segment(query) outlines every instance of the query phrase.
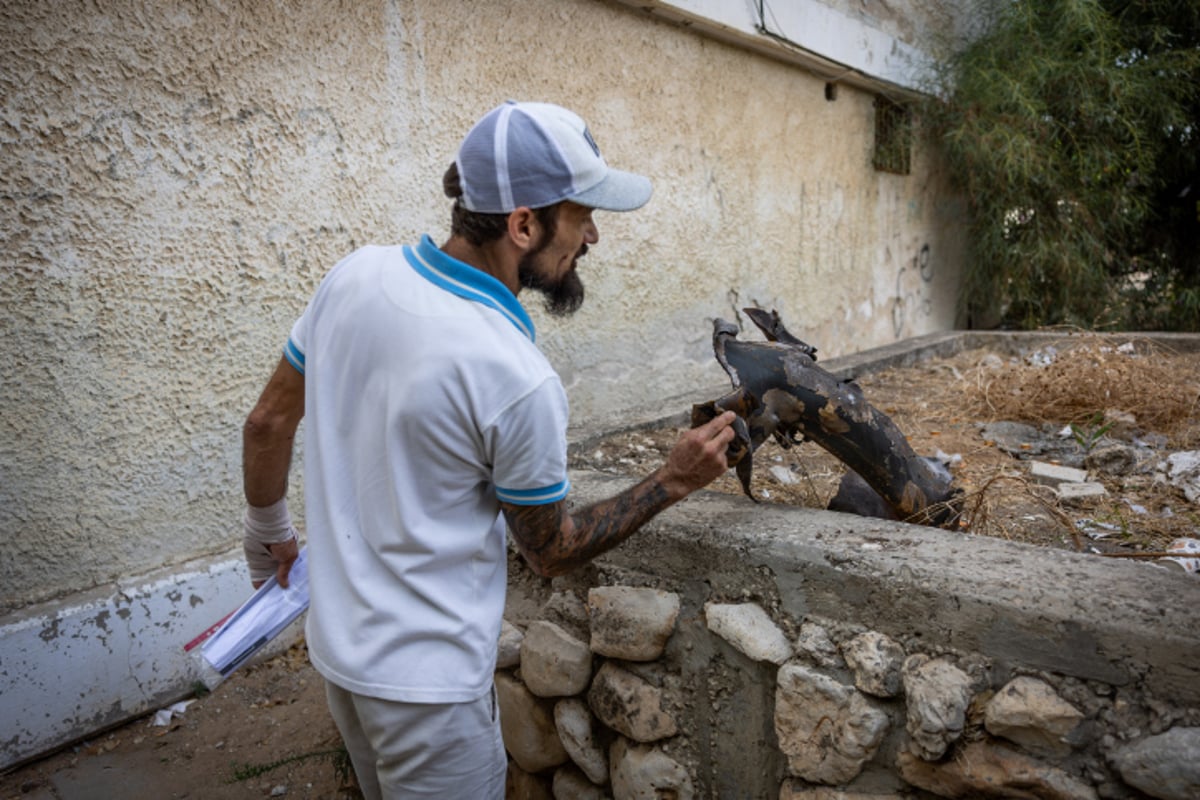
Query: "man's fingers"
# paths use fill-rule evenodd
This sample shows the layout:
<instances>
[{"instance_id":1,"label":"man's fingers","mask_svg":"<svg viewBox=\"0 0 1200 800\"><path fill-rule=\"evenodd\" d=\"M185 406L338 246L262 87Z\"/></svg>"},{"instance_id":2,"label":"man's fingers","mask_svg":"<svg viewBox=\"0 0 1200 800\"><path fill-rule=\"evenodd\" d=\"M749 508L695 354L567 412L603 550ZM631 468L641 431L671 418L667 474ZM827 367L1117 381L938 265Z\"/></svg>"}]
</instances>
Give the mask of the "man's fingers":
<instances>
[{"instance_id":1,"label":"man's fingers","mask_svg":"<svg viewBox=\"0 0 1200 800\"><path fill-rule=\"evenodd\" d=\"M718 435L731 425L736 416L735 412L727 410L718 416L700 426L696 429L704 438L709 439Z\"/></svg>"}]
</instances>

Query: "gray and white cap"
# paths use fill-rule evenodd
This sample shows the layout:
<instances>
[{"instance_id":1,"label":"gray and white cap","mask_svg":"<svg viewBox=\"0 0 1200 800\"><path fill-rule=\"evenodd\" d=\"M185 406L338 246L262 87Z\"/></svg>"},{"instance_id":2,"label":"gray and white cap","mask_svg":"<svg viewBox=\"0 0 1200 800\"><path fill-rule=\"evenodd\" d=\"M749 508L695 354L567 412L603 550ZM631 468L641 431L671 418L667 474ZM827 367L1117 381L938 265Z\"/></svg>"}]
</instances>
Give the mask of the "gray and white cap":
<instances>
[{"instance_id":1,"label":"gray and white cap","mask_svg":"<svg viewBox=\"0 0 1200 800\"><path fill-rule=\"evenodd\" d=\"M461 199L468 210L483 213L508 213L519 207L541 208L567 199L585 207L615 211L628 211L641 207L650 199L652 183L644 176L609 168L583 120L573 112L553 104L509 101L487 113L465 136L456 158L463 194Z\"/></svg>"}]
</instances>

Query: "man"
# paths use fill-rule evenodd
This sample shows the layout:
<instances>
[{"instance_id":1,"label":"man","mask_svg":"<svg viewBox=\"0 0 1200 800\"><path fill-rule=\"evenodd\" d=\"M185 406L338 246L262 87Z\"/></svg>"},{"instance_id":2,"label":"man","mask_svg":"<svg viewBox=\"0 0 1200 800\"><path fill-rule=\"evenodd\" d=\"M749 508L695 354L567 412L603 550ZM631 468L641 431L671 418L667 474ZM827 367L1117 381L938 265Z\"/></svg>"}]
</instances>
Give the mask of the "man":
<instances>
[{"instance_id":1,"label":"man","mask_svg":"<svg viewBox=\"0 0 1200 800\"><path fill-rule=\"evenodd\" d=\"M648 179L608 168L580 117L549 104L507 103L486 114L467 134L443 184L455 201L450 238L439 249L428 236L412 247L364 247L334 266L291 331L284 355L244 427L245 546L255 586L274 574L284 583L299 548L284 499L293 437L302 417L307 416L304 454L310 598L306 632L311 662L326 679L330 709L347 745L365 797L501 798L506 766L492 683L506 584L505 522L522 557L541 576L560 575L619 544L654 515L715 479L727 468L724 452L733 435L731 412L683 435L660 469L616 497L573 511L567 508L566 397L557 375L534 343L534 327L516 297L524 287L544 292L552 312L569 313L584 299L575 263L599 239L592 209L634 210L650 199Z\"/></svg>"}]
</instances>

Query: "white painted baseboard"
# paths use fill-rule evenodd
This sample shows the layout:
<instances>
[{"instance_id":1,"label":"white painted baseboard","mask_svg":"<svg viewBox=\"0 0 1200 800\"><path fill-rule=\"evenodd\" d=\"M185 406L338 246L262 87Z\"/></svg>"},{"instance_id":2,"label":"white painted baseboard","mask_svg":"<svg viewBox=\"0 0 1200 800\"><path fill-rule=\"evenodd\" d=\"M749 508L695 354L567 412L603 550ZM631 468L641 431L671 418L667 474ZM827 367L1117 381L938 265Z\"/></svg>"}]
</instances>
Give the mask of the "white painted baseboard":
<instances>
[{"instance_id":1,"label":"white painted baseboard","mask_svg":"<svg viewBox=\"0 0 1200 800\"><path fill-rule=\"evenodd\" d=\"M55 602L27 608L0 619L0 770L24 762L81 739L192 695L199 681L211 689L222 679L200 659L198 648L185 653L184 646L239 606L252 592L241 550L214 558L191 562L168 571L138 577ZM303 630L303 615L255 659L276 655L299 639Z\"/></svg>"}]
</instances>

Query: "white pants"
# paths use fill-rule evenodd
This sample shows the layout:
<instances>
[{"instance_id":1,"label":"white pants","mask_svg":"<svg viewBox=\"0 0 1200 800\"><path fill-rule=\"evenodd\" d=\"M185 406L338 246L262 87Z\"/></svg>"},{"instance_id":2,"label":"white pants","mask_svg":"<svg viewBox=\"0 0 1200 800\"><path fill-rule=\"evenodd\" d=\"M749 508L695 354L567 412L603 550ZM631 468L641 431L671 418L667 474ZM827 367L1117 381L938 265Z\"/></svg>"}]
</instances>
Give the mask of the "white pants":
<instances>
[{"instance_id":1,"label":"white pants","mask_svg":"<svg viewBox=\"0 0 1200 800\"><path fill-rule=\"evenodd\" d=\"M326 681L326 692L330 711L346 745L365 800L400 800L404 798L445 798L449 800L503 800L507 765L494 690L473 702L453 704L419 704L390 701L354 694Z\"/></svg>"}]
</instances>

